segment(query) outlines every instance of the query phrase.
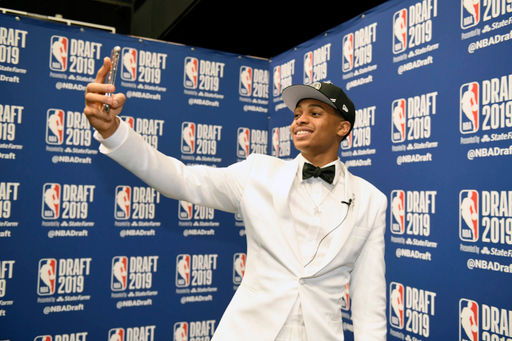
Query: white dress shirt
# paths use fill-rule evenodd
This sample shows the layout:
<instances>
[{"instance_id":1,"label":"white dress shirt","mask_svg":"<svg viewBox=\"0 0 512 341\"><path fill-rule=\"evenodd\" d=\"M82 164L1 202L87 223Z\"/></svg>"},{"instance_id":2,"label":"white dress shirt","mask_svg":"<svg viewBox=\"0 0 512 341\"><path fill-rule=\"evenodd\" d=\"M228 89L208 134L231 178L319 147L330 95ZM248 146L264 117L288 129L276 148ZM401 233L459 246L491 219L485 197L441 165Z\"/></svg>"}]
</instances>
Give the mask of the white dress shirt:
<instances>
[{"instance_id":1,"label":"white dress shirt","mask_svg":"<svg viewBox=\"0 0 512 341\"><path fill-rule=\"evenodd\" d=\"M300 153L298 162L299 166L290 191L290 208L293 214L295 229L299 243L303 265L308 270L312 267L318 266L329 248L333 234L329 234L343 219L346 213L342 200L347 200L344 196L344 175L338 159L324 166L324 168L335 164L336 170L332 186L320 178L302 179L302 170L305 162L309 162ZM300 299L298 295L296 300L284 325L275 341L307 341Z\"/></svg>"}]
</instances>

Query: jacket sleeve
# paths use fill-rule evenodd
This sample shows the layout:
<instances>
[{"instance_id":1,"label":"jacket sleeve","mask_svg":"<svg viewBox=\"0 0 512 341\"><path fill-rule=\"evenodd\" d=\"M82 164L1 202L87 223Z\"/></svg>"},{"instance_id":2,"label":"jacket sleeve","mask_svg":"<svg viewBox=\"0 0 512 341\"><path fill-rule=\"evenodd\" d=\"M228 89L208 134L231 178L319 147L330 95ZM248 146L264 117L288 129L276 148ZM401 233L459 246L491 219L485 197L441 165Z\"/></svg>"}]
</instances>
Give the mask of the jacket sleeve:
<instances>
[{"instance_id":1,"label":"jacket sleeve","mask_svg":"<svg viewBox=\"0 0 512 341\"><path fill-rule=\"evenodd\" d=\"M247 180L254 157L250 156L247 160L230 166L226 168L219 168L204 166L186 166L181 161L163 154L146 143L141 136L131 129L128 129L128 133L121 145L112 150L101 146L100 151L110 157L163 195L173 199L184 200L195 204L233 213L236 213L243 194L243 189Z\"/></svg>"},{"instance_id":2,"label":"jacket sleeve","mask_svg":"<svg viewBox=\"0 0 512 341\"><path fill-rule=\"evenodd\" d=\"M381 341L386 340L387 327L386 312L386 292L385 265L384 252L385 246L384 235L386 227L386 221L387 199L383 194L379 192L379 198L380 204L369 236L365 245L354 266L351 278L350 290L350 294L352 298L352 317L354 329L354 339L357 341Z\"/></svg>"}]
</instances>

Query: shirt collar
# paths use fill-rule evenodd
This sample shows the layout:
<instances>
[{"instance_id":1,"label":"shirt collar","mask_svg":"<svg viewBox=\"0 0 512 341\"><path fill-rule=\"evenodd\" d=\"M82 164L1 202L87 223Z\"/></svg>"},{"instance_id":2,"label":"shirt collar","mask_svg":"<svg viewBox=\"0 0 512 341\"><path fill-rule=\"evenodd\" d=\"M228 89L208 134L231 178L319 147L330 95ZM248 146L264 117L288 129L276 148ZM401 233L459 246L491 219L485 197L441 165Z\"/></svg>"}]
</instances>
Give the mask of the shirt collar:
<instances>
[{"instance_id":1,"label":"shirt collar","mask_svg":"<svg viewBox=\"0 0 512 341\"><path fill-rule=\"evenodd\" d=\"M323 168L333 165L335 165L335 176L333 181L332 186L335 186L340 178L341 173L343 172L340 159L339 160L339 156L336 160L322 167ZM296 175L300 183L301 182L303 181L302 176L302 172L304 165L305 162L312 163L306 159L301 153L299 153L298 158L298 167ZM326 185L330 185L327 182Z\"/></svg>"}]
</instances>

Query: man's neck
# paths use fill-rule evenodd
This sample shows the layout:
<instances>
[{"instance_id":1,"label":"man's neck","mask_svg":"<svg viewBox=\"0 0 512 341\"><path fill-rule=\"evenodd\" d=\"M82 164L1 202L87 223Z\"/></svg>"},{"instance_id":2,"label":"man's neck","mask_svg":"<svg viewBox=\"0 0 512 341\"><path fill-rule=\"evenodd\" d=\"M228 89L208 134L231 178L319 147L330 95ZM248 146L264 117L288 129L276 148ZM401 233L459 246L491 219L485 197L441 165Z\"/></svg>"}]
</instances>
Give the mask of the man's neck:
<instances>
[{"instance_id":1,"label":"man's neck","mask_svg":"<svg viewBox=\"0 0 512 341\"><path fill-rule=\"evenodd\" d=\"M338 159L337 153L336 155L328 155L324 154L318 155L308 155L301 152L302 156L309 162L315 166L318 167L322 167Z\"/></svg>"}]
</instances>

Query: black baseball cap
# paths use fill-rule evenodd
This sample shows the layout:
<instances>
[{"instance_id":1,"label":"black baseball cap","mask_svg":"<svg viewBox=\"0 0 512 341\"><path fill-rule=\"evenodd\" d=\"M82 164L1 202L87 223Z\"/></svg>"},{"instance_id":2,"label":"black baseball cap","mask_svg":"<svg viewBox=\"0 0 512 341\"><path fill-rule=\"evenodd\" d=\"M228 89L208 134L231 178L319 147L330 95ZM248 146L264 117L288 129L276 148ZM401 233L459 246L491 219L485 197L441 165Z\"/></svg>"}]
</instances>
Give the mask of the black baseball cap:
<instances>
[{"instance_id":1,"label":"black baseball cap","mask_svg":"<svg viewBox=\"0 0 512 341\"><path fill-rule=\"evenodd\" d=\"M298 103L304 99L313 99L318 100L331 106L340 112L340 113L347 121L351 123L351 129L353 128L355 120L355 106L353 103L340 87L335 86L331 83L317 82L310 85L297 84L286 87L282 92L283 101L292 112L296 109Z\"/></svg>"}]
</instances>

